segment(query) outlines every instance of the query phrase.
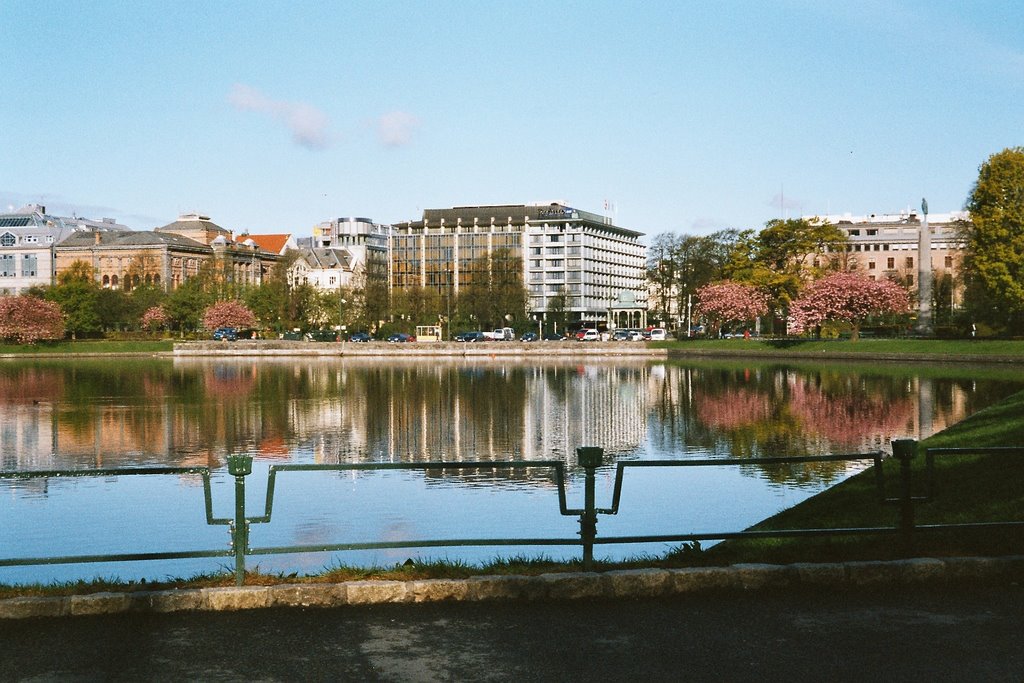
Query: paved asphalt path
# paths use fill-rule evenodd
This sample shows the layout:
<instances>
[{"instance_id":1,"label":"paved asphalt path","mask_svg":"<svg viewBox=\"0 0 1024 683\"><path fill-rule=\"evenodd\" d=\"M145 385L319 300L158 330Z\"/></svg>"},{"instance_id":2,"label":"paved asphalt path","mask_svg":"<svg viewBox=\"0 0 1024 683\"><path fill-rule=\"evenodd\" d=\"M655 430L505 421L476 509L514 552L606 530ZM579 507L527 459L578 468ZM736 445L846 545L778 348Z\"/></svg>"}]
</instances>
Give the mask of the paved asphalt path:
<instances>
[{"instance_id":1,"label":"paved asphalt path","mask_svg":"<svg viewBox=\"0 0 1024 683\"><path fill-rule=\"evenodd\" d=\"M137 681L654 681L872 681L1024 681L1024 585L948 589L894 589L884 592L702 594L661 599L589 601L402 604L322 609L271 609L250 611L40 619L0 622L0 679L32 682L114 680Z\"/></svg>"}]
</instances>

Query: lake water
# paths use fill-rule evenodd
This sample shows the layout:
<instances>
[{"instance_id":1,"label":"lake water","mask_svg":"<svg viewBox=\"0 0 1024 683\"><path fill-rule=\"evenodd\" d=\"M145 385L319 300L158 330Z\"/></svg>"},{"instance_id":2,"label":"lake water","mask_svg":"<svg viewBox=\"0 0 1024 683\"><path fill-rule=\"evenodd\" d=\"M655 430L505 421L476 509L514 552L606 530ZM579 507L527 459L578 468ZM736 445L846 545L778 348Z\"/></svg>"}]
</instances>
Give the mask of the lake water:
<instances>
[{"instance_id":1,"label":"lake water","mask_svg":"<svg viewBox=\"0 0 1024 683\"><path fill-rule=\"evenodd\" d=\"M568 507L582 507L582 470L575 465L577 446L602 446L607 462L871 452L886 449L891 438L923 438L1024 387L1024 372L1004 367L718 362L518 362L501 359L462 361L379 359L138 360L134 359L7 361L0 364L0 471L81 470L151 466L210 467L213 515L232 517L234 479L225 472L228 454L252 455L254 472L246 479L248 514L262 515L271 464L313 464L563 460L568 467ZM552 471L541 467L513 471L481 467L461 471L279 472L270 522L252 525L251 544L256 547L451 538L576 537L578 518L561 516ZM0 558L221 549L229 542L226 527L206 524L202 478L197 475L0 480ZM627 468L618 515L599 517L598 536L736 531L841 481L867 462L778 467ZM579 557L579 547L475 547L431 550L400 549L263 556L246 560L266 571L314 572L332 564L388 565L421 555L475 563L503 556ZM0 568L0 583L95 578L164 578L226 568L230 559ZM596 546L597 559L664 553L669 544ZM611 504L614 467L598 470L597 506Z\"/></svg>"}]
</instances>

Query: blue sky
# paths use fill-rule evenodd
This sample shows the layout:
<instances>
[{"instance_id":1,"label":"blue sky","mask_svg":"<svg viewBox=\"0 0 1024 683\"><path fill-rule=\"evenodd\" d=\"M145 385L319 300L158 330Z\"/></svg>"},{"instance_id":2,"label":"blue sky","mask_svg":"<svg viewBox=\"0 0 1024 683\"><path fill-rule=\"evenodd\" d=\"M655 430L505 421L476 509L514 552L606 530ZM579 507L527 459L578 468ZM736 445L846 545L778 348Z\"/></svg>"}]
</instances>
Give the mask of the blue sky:
<instances>
[{"instance_id":1,"label":"blue sky","mask_svg":"<svg viewBox=\"0 0 1024 683\"><path fill-rule=\"evenodd\" d=\"M617 224L653 235L669 231L703 234L722 228L756 228L779 215L891 212L928 202L933 214L961 209L982 161L1006 147L1024 145L1024 2L946 1L580 2L136 2L0 0L6 47L0 60L0 211L32 201L46 204L51 213L114 217L136 229L149 229L196 210L233 231L310 233L313 224L338 216L365 216L384 223L416 219L424 208L560 200L599 214L613 202Z\"/></svg>"}]
</instances>

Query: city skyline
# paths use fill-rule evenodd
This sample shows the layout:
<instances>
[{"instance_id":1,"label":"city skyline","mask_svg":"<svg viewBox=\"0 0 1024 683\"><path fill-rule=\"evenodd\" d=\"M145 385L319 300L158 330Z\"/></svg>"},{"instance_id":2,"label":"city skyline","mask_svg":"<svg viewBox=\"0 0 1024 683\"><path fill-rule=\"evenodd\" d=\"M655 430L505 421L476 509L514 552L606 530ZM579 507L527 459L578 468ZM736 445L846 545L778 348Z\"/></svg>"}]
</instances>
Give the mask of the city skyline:
<instances>
[{"instance_id":1,"label":"city skyline","mask_svg":"<svg viewBox=\"0 0 1024 683\"><path fill-rule=\"evenodd\" d=\"M125 6L13 0L0 6L0 21L18 37L0 68L5 97L0 122L0 212L37 202L53 214L113 218L136 230L151 229L195 210L235 232L309 234L316 223L342 216L366 216L383 224L414 220L431 207L558 201L613 218L615 224L650 235L671 231L703 234L722 228L758 228L772 218L804 215L892 213L918 207L923 195L937 214L961 209L984 159L1021 141L1020 93L1024 88L1024 8L1015 3L862 2L842 7L805 2L753 3L547 4L526 2L504 7L458 2L327 5L229 3Z\"/></svg>"}]
</instances>

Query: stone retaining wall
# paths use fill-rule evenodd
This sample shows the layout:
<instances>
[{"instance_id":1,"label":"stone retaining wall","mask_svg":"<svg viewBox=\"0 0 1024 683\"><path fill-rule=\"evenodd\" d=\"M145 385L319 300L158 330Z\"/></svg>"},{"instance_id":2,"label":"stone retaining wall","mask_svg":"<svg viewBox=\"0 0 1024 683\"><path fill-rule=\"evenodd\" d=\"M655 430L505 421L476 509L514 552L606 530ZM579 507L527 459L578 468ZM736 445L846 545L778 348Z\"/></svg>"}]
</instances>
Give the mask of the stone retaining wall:
<instances>
[{"instance_id":1,"label":"stone retaining wall","mask_svg":"<svg viewBox=\"0 0 1024 683\"><path fill-rule=\"evenodd\" d=\"M94 615L134 612L162 613L186 611L217 611L283 607L331 607L388 603L413 603L446 601L615 599L668 596L716 591L791 590L806 588L837 590L966 582L1021 581L1024 577L1024 555L1005 558L928 558L894 561L778 565L754 564L702 568L625 570L602 573L556 573L533 576L485 576L466 579L440 579L401 581L358 581L338 583L312 583L120 593L109 592L61 597L23 597L0 600L0 619Z\"/></svg>"}]
</instances>

